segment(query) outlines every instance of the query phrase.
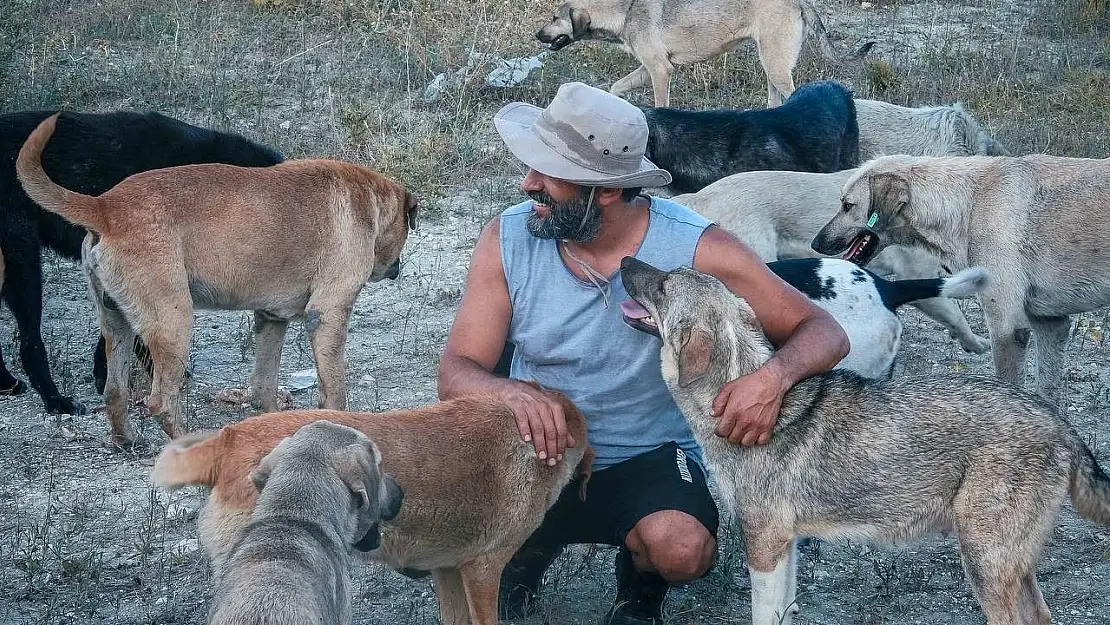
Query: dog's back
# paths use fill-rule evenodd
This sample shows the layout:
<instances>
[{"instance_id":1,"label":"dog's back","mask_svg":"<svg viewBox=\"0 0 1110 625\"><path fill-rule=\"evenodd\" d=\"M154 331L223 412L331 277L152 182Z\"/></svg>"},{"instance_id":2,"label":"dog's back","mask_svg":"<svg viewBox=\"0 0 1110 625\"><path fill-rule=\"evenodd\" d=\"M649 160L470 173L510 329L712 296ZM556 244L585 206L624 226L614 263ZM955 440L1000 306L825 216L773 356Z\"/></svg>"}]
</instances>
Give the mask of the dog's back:
<instances>
[{"instance_id":1,"label":"dog's back","mask_svg":"<svg viewBox=\"0 0 1110 625\"><path fill-rule=\"evenodd\" d=\"M855 103L859 128L861 158L867 160L889 154L902 154L922 156L1010 155L1009 151L984 131L976 119L960 104L912 108L874 100L856 99Z\"/></svg>"},{"instance_id":2,"label":"dog's back","mask_svg":"<svg viewBox=\"0 0 1110 625\"><path fill-rule=\"evenodd\" d=\"M669 188L674 193L695 192L716 181L735 173L759 170L833 172L857 166L859 158L859 135L854 104L850 92L837 82L817 81L801 86L782 106L744 111L726 110L699 111L643 107L649 126L648 157L659 166L671 172L673 181Z\"/></svg>"},{"instance_id":3,"label":"dog's back","mask_svg":"<svg viewBox=\"0 0 1110 625\"><path fill-rule=\"evenodd\" d=\"M212 493L200 519L202 543L218 564L245 524L244 511L249 511L258 497L248 477L253 467L279 441L310 421L324 419L360 430L374 440L382 452L382 470L393 473L406 495L400 515L382 526L382 547L374 554L396 568L427 570L440 566L453 566L473 555L476 549L523 539L530 534L576 471L588 475L592 454L587 446L585 418L559 393L567 419L568 430L578 443L564 454L565 460L552 468L537 460L532 444L522 442L509 407L493 396L475 395L438 403L424 408L383 413L363 413L328 411L287 411L260 415L221 429L218 434L180 447L174 441L163 450L154 468L155 482L170 488L192 483L212 487Z\"/></svg>"}]
</instances>

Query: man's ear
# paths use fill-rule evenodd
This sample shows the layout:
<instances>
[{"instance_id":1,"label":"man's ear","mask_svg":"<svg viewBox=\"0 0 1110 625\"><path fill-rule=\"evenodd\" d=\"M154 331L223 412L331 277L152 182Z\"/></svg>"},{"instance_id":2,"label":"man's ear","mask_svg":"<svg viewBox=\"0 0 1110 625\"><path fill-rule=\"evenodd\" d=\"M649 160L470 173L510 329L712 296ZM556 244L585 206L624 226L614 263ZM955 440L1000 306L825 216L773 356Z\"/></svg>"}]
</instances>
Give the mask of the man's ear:
<instances>
[{"instance_id":1,"label":"man's ear","mask_svg":"<svg viewBox=\"0 0 1110 625\"><path fill-rule=\"evenodd\" d=\"M702 378L708 371L711 361L711 355L713 347L713 336L704 329L691 325L680 328L680 336L678 356L679 386L685 388Z\"/></svg>"}]
</instances>

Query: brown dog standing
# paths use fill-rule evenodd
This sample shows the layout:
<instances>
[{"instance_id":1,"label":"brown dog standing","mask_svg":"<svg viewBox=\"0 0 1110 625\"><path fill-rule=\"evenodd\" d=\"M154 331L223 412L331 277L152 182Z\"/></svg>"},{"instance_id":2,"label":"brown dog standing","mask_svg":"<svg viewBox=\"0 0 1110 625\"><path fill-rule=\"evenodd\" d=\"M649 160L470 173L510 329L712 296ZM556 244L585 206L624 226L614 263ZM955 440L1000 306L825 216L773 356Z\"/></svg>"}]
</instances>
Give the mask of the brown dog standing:
<instances>
[{"instance_id":1,"label":"brown dog standing","mask_svg":"<svg viewBox=\"0 0 1110 625\"><path fill-rule=\"evenodd\" d=\"M150 351L155 370L148 407L153 415L164 414L162 427L172 439L181 433L180 391L190 342L193 308L255 311L256 358L251 379L252 400L266 410L276 410L277 374L285 331L291 318L303 314L318 369L320 407L343 410L346 400L344 355L349 316L357 296L367 281L396 277L408 230L415 227L416 201L401 185L357 164L325 160L296 160L265 168L246 168L217 164L173 167L132 175L102 195L93 197L71 192L52 182L42 168L41 155L54 130L57 115L45 119L27 139L17 159L17 172L27 194L42 207L91 230L84 242L82 260L107 344L109 368L105 394L114 443L131 444L134 435L128 416L128 375L135 335L140 336Z\"/></svg>"},{"instance_id":2,"label":"brown dog standing","mask_svg":"<svg viewBox=\"0 0 1110 625\"><path fill-rule=\"evenodd\" d=\"M568 430L578 444L566 450L564 462L551 467L538 460L532 444L522 441L510 408L492 395L473 395L417 409L378 413L323 411L287 411L251 417L214 433L198 434L171 443L161 453L152 472L155 483L170 488L196 483L213 489L199 517L199 539L212 560L217 578L229 551L246 526L258 494L251 481L251 471L272 448L303 425L321 419L355 428L374 440L381 452L381 470L391 472L406 494L399 516L381 525L382 543L372 556L397 569L432 571L442 622L448 625L496 625L498 590L502 568L535 529L576 472L588 478L593 455L586 442L586 425L583 416L562 394L552 393L563 404Z\"/></svg>"}]
</instances>

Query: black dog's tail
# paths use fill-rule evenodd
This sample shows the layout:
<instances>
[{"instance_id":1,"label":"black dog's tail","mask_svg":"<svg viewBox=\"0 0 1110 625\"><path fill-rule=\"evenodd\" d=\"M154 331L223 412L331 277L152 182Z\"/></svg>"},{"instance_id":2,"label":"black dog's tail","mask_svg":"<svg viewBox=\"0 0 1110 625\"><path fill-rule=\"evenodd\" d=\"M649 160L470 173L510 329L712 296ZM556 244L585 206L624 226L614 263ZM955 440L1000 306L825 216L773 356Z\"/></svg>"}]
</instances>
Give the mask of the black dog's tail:
<instances>
[{"instance_id":1,"label":"black dog's tail","mask_svg":"<svg viewBox=\"0 0 1110 625\"><path fill-rule=\"evenodd\" d=\"M872 41L864 43L859 49L852 53L848 53L837 50L831 40L823 21L810 0L797 0L803 22L808 32L817 39L818 49L823 57L828 61L841 63L858 61L867 55L876 42Z\"/></svg>"},{"instance_id":2,"label":"black dog's tail","mask_svg":"<svg viewBox=\"0 0 1110 625\"><path fill-rule=\"evenodd\" d=\"M21 148L16 161L17 174L27 195L44 209L59 214L67 220L83 227L102 233L108 228L107 216L98 198L70 191L52 181L43 169L42 155L46 145L54 133L58 114L54 114L41 122L28 137Z\"/></svg>"},{"instance_id":3,"label":"black dog's tail","mask_svg":"<svg viewBox=\"0 0 1110 625\"><path fill-rule=\"evenodd\" d=\"M890 281L874 276L875 285L885 307L892 311L909 302L936 297L963 298L973 297L984 290L990 283L989 274L985 269L978 267L971 267L946 278L899 280Z\"/></svg>"}]
</instances>

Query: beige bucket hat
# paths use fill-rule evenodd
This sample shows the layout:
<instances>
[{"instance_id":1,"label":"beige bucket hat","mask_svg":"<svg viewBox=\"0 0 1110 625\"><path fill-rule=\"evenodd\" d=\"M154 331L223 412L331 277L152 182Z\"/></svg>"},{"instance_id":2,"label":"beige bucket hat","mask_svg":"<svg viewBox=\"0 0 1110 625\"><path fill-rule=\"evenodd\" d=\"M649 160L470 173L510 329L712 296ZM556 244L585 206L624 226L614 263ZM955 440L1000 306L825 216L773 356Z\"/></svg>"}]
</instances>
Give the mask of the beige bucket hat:
<instances>
[{"instance_id":1,"label":"beige bucket hat","mask_svg":"<svg viewBox=\"0 0 1110 625\"><path fill-rule=\"evenodd\" d=\"M672 178L668 172L657 167L645 157L648 138L648 128L645 116L638 108L623 99L580 82L562 84L548 107L543 109L526 103L517 102L503 106L494 117L494 125L510 151L528 167L548 176L576 184L614 188L661 187L670 184Z\"/></svg>"}]
</instances>

